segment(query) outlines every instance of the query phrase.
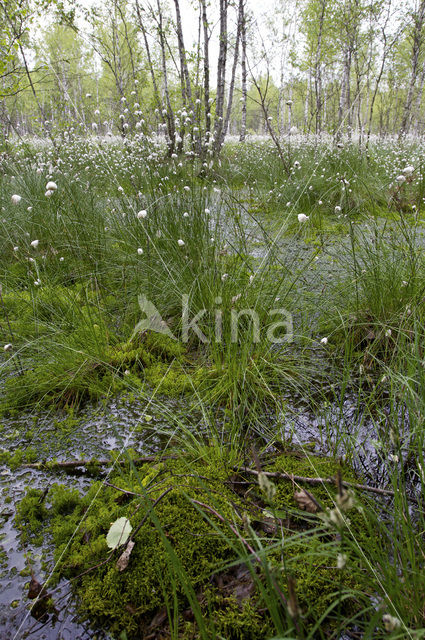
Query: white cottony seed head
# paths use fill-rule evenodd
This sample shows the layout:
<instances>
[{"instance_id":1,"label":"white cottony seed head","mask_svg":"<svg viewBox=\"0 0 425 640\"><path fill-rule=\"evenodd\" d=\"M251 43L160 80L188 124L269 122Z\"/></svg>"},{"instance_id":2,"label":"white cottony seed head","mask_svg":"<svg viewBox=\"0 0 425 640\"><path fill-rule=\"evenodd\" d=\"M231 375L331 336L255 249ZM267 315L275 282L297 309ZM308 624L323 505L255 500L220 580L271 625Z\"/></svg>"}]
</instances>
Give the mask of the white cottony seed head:
<instances>
[{"instance_id":1,"label":"white cottony seed head","mask_svg":"<svg viewBox=\"0 0 425 640\"><path fill-rule=\"evenodd\" d=\"M339 569L343 569L346 565L347 559L347 555L345 554L338 554L337 559L337 568Z\"/></svg>"},{"instance_id":2,"label":"white cottony seed head","mask_svg":"<svg viewBox=\"0 0 425 640\"><path fill-rule=\"evenodd\" d=\"M397 629L401 626L401 621L397 618L389 614L384 614L382 618L383 624L386 631L391 632Z\"/></svg>"}]
</instances>

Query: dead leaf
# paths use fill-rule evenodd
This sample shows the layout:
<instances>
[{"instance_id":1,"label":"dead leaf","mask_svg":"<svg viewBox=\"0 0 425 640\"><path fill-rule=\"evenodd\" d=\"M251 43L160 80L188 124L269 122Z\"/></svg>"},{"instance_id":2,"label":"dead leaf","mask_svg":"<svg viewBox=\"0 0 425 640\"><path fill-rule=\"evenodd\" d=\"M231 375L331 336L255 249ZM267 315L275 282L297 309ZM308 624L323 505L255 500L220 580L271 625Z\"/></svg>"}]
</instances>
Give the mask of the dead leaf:
<instances>
[{"instance_id":1,"label":"dead leaf","mask_svg":"<svg viewBox=\"0 0 425 640\"><path fill-rule=\"evenodd\" d=\"M244 602L248 600L254 594L255 590L255 586L253 580L251 576L247 576L244 582L237 583L233 591L232 595L237 601L240 607L242 608Z\"/></svg>"},{"instance_id":2,"label":"dead leaf","mask_svg":"<svg viewBox=\"0 0 425 640\"><path fill-rule=\"evenodd\" d=\"M295 588L295 581L292 576L288 576L288 585L289 599L287 603L287 608L289 615L294 619L292 620L297 620L301 612L300 611L298 604L297 596Z\"/></svg>"},{"instance_id":3,"label":"dead leaf","mask_svg":"<svg viewBox=\"0 0 425 640\"><path fill-rule=\"evenodd\" d=\"M34 599L38 597L41 592L43 588L43 587L35 577L33 573L29 584L28 597L30 599Z\"/></svg>"},{"instance_id":4,"label":"dead leaf","mask_svg":"<svg viewBox=\"0 0 425 640\"><path fill-rule=\"evenodd\" d=\"M168 618L167 611L166 607L163 607L162 609L158 611L151 621L148 628L149 631L152 630L156 629L164 624Z\"/></svg>"},{"instance_id":5,"label":"dead leaf","mask_svg":"<svg viewBox=\"0 0 425 640\"><path fill-rule=\"evenodd\" d=\"M57 617L58 612L52 603L51 594L47 592L44 586L38 581L33 573L31 573L31 580L29 584L28 595L29 599L35 600L31 607L31 616L39 621L44 622L48 619L48 615L52 614Z\"/></svg>"},{"instance_id":6,"label":"dead leaf","mask_svg":"<svg viewBox=\"0 0 425 640\"><path fill-rule=\"evenodd\" d=\"M137 614L137 607L131 604L132 603L127 603L125 606L126 610L134 616Z\"/></svg>"},{"instance_id":7,"label":"dead leaf","mask_svg":"<svg viewBox=\"0 0 425 640\"><path fill-rule=\"evenodd\" d=\"M294 497L300 509L312 513L316 513L320 510L314 498L309 492L304 489L300 491L294 493Z\"/></svg>"},{"instance_id":8,"label":"dead leaf","mask_svg":"<svg viewBox=\"0 0 425 640\"><path fill-rule=\"evenodd\" d=\"M212 575L212 581L217 587L221 595L226 598L231 597L237 600L238 604L242 608L244 602L254 594L255 590L255 584L250 570L244 565L239 565L239 566L231 569L225 573Z\"/></svg>"},{"instance_id":9,"label":"dead leaf","mask_svg":"<svg viewBox=\"0 0 425 640\"><path fill-rule=\"evenodd\" d=\"M119 558L116 564L116 568L120 571L124 571L127 567L129 562L130 556L135 544L131 539L127 544L126 548Z\"/></svg>"}]
</instances>

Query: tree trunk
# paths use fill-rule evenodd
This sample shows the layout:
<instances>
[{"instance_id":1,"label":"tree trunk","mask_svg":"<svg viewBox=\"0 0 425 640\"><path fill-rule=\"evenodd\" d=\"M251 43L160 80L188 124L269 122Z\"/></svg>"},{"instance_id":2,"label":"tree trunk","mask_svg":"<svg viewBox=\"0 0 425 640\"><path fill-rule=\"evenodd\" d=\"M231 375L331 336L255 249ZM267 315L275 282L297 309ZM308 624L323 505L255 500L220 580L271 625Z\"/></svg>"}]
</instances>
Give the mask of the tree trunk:
<instances>
[{"instance_id":1,"label":"tree trunk","mask_svg":"<svg viewBox=\"0 0 425 640\"><path fill-rule=\"evenodd\" d=\"M314 73L314 77L315 99L316 103L315 126L316 134L321 133L322 123L321 113L322 111L322 81L321 68L322 48L322 44L324 20L326 4L326 0L320 0L319 30L318 33L315 60Z\"/></svg>"},{"instance_id":2,"label":"tree trunk","mask_svg":"<svg viewBox=\"0 0 425 640\"><path fill-rule=\"evenodd\" d=\"M211 112L210 97L209 78L210 74L209 61L209 41L208 24L206 6L206 0L200 0L201 5L203 29L204 51L204 100L205 122L205 143L209 142L211 127Z\"/></svg>"},{"instance_id":3,"label":"tree trunk","mask_svg":"<svg viewBox=\"0 0 425 640\"><path fill-rule=\"evenodd\" d=\"M241 79L242 85L241 87L242 91L242 117L240 138L240 142L245 142L246 136L247 106L247 59L246 61L247 52L246 23L245 5L244 0L240 0L240 10L242 14L241 19L241 69L242 75Z\"/></svg>"},{"instance_id":4,"label":"tree trunk","mask_svg":"<svg viewBox=\"0 0 425 640\"><path fill-rule=\"evenodd\" d=\"M344 62L342 78L338 112L338 128L336 134L336 140L340 139L345 128L350 126L350 83L351 61L351 53L348 47L347 47L344 54Z\"/></svg>"},{"instance_id":5,"label":"tree trunk","mask_svg":"<svg viewBox=\"0 0 425 640\"><path fill-rule=\"evenodd\" d=\"M154 96L155 102L159 111L162 108L160 96L154 68L151 55L149 43L147 37L147 33L144 24L138 0L135 0L136 6L136 12L139 26L142 32L145 48L148 63L149 71L151 76Z\"/></svg>"},{"instance_id":6,"label":"tree trunk","mask_svg":"<svg viewBox=\"0 0 425 640\"><path fill-rule=\"evenodd\" d=\"M218 152L221 149L228 129L233 100L234 89L237 65L238 61L241 32L243 13L242 7L244 0L239 0L239 4L237 24L237 30L232 70L228 96L225 120L221 133Z\"/></svg>"},{"instance_id":7,"label":"tree trunk","mask_svg":"<svg viewBox=\"0 0 425 640\"><path fill-rule=\"evenodd\" d=\"M178 45L180 64L182 83L182 92L183 104L188 106L193 109L191 85L187 62L186 54L184 44L182 25L179 0L174 0L176 15L176 21Z\"/></svg>"},{"instance_id":8,"label":"tree trunk","mask_svg":"<svg viewBox=\"0 0 425 640\"><path fill-rule=\"evenodd\" d=\"M220 150L220 144L223 127L224 102L225 90L225 81L227 54L227 13L229 0L220 0L220 36L219 51L217 71L217 83L216 110L214 128L215 143L214 146L215 154L218 155Z\"/></svg>"},{"instance_id":9,"label":"tree trunk","mask_svg":"<svg viewBox=\"0 0 425 640\"><path fill-rule=\"evenodd\" d=\"M163 25L163 18L160 4L160 0L157 0L158 15L157 17L161 54L161 59L163 79L164 93L167 107L166 112L168 135L168 139L167 143L168 149L168 153L170 156L174 152L176 141L176 136L174 116L171 104L168 83L168 76L166 60L166 46Z\"/></svg>"},{"instance_id":10,"label":"tree trunk","mask_svg":"<svg viewBox=\"0 0 425 640\"><path fill-rule=\"evenodd\" d=\"M402 120L400 130L400 136L406 135L409 131L412 117L412 108L414 96L414 92L419 69L420 57L422 52L424 41L423 29L425 20L425 0L421 0L418 10L414 15L413 40L411 60L411 74L406 99L404 106Z\"/></svg>"},{"instance_id":11,"label":"tree trunk","mask_svg":"<svg viewBox=\"0 0 425 640\"><path fill-rule=\"evenodd\" d=\"M422 68L419 82L419 86L416 98L415 105L415 127L416 133L419 133L420 118L421 106L423 94L425 79L425 59L422 66Z\"/></svg>"}]
</instances>

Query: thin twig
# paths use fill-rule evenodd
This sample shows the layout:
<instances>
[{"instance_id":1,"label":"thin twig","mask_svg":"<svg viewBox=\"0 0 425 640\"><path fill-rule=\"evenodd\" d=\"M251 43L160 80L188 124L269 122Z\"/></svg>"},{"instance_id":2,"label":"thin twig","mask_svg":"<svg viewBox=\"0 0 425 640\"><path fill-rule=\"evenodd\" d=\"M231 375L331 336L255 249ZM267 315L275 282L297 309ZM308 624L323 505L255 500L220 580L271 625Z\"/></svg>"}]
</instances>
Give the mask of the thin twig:
<instances>
[{"instance_id":1,"label":"thin twig","mask_svg":"<svg viewBox=\"0 0 425 640\"><path fill-rule=\"evenodd\" d=\"M147 519L150 514L161 500L175 487L169 487L168 489L161 494L149 508L149 509L139 524L133 531L129 539L131 541L132 541Z\"/></svg>"},{"instance_id":2,"label":"thin twig","mask_svg":"<svg viewBox=\"0 0 425 640\"><path fill-rule=\"evenodd\" d=\"M336 478L332 477L323 478L319 477L307 477L281 472L277 472L261 471L265 476L299 482L304 482L312 485L331 484L335 486L339 486ZM346 481L342 481L342 485L345 487L357 489L362 491L366 491L380 495L392 497L395 497L395 492L391 490ZM248 468L241 468L233 467L234 470L245 473L258 476L258 471ZM417 502L416 498L407 496L408 501Z\"/></svg>"}]
</instances>

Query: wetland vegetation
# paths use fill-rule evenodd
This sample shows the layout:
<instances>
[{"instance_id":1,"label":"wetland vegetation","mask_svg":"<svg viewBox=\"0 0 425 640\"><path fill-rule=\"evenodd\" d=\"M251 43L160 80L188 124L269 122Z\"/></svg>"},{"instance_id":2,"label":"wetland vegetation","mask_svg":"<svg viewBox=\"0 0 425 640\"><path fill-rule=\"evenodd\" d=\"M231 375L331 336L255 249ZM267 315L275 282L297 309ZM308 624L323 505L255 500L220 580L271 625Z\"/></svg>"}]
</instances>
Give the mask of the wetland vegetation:
<instances>
[{"instance_id":1,"label":"wetland vegetation","mask_svg":"<svg viewBox=\"0 0 425 640\"><path fill-rule=\"evenodd\" d=\"M416 102L409 95L408 38L422 38L425 9L416 8L414 28L392 17L405 68L397 111L384 84L376 86L380 110L343 96L352 123L340 119L330 77L320 89L328 106L309 97L313 118L304 118L301 89L294 77L266 94L274 73L260 55L261 83L251 71L250 98L241 78L242 107L231 107L232 90L222 95L220 61L215 92L201 82L200 59L180 59L180 74L170 72L173 54L184 54L175 0L177 45L165 49L171 33L160 22L169 10L164 1L142 19L139 4L112 2L120 52L125 67L107 66L110 31L101 32L97 14L84 16L91 28L89 44L82 41L83 27L57 2L51 30L34 50L34 68L29 69L24 53L31 45L11 27L27 17L4 7L0 25L11 56L0 65L5 91L0 142L0 460L1 518L0 541L0 636L18 639L199 640L425 638L424 517L425 315L425 145L421 131L422 90L418 74L414 79ZM93 46L103 66L86 79L78 66L64 79L82 81L73 110L38 99L42 55L59 64L55 42L78 53ZM231 5L223 0L217 17L223 27L223 10L236 12L237 39L228 37L246 65L243 30L254 26L244 1ZM324 1L303 3L304 35L318 49L317 32L308 31L312 10L334 11L321 26L329 38L341 4ZM153 59L135 36L146 28L157 36ZM109 101L83 93L96 77ZM72 95L51 74L50 96ZM384 1L365 14L383 26ZM132 67L131 51L145 60L150 75ZM370 63L377 73L379 59L371 54ZM410 102L410 121L400 105ZM224 135L242 127L243 137ZM119 72L126 80L119 93ZM388 128L382 131L384 106ZM369 51L360 41L355 51ZM354 115L363 123L356 131Z\"/></svg>"}]
</instances>

